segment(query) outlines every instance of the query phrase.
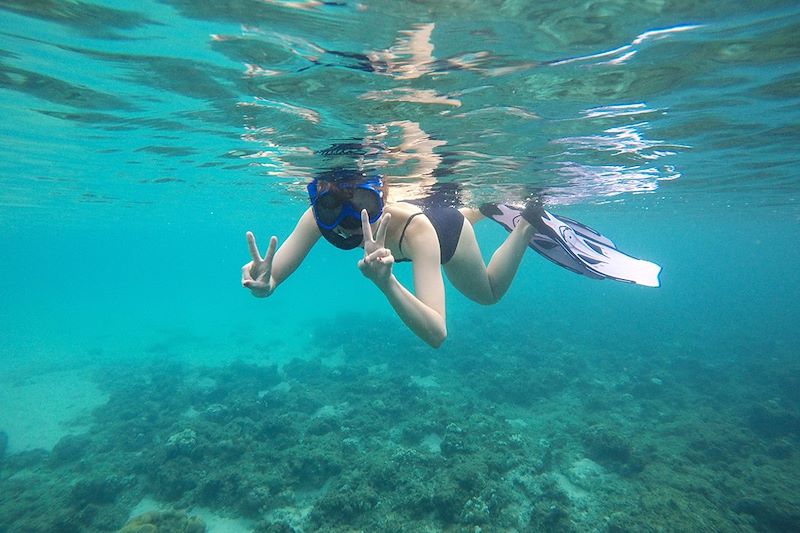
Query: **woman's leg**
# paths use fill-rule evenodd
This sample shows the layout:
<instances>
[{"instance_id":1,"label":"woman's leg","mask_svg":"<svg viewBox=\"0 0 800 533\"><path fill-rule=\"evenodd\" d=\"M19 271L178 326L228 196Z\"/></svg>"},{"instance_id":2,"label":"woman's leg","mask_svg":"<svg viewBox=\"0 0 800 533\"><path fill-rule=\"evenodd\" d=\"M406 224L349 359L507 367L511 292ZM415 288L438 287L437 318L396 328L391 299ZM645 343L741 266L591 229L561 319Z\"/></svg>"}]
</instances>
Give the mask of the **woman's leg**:
<instances>
[{"instance_id":1,"label":"woman's leg","mask_svg":"<svg viewBox=\"0 0 800 533\"><path fill-rule=\"evenodd\" d=\"M474 224L482 219L487 218L476 208L467 207L463 207L458 209L470 223Z\"/></svg>"},{"instance_id":2,"label":"woman's leg","mask_svg":"<svg viewBox=\"0 0 800 533\"><path fill-rule=\"evenodd\" d=\"M494 253L488 265L485 266L469 216L463 225L456 251L452 258L444 267L446 275L452 284L468 298L485 305L496 303L505 294L513 279L524 254L528 247L528 242L535 232L534 228L522 219Z\"/></svg>"}]
</instances>

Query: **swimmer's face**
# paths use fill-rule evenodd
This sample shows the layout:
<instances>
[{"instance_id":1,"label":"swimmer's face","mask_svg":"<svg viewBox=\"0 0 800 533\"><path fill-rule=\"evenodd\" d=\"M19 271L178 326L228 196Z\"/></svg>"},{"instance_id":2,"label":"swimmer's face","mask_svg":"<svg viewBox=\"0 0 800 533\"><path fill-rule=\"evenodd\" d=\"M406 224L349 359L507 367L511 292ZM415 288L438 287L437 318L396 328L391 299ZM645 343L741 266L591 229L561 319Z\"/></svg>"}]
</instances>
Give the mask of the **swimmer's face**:
<instances>
[{"instance_id":1,"label":"swimmer's face","mask_svg":"<svg viewBox=\"0 0 800 533\"><path fill-rule=\"evenodd\" d=\"M309 186L309 192L316 221L321 228L333 231L341 236L351 236L362 233L361 222L361 211L366 210L370 223L377 222L383 210L383 191L376 186L380 184L370 180L361 182L356 181L339 183L316 181Z\"/></svg>"}]
</instances>

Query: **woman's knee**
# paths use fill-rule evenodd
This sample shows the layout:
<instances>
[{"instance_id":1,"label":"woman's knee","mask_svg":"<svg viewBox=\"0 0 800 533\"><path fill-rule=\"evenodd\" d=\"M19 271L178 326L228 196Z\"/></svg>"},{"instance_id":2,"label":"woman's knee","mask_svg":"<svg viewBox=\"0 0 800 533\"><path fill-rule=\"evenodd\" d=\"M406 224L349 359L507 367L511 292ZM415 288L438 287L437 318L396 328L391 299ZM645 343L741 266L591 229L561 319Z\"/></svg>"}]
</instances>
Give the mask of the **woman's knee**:
<instances>
[{"instance_id":1,"label":"woman's knee","mask_svg":"<svg viewBox=\"0 0 800 533\"><path fill-rule=\"evenodd\" d=\"M490 293L483 293L470 296L470 300L471 299L480 305L489 306L496 304L501 299L493 294L494 293L488 292Z\"/></svg>"}]
</instances>

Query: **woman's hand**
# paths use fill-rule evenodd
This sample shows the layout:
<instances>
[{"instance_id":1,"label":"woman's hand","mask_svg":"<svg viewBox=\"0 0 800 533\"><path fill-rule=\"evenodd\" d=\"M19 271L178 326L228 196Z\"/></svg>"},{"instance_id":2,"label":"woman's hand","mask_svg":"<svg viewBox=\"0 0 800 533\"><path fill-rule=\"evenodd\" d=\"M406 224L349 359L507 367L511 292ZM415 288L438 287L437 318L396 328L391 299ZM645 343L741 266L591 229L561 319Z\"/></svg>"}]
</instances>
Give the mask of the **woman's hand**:
<instances>
[{"instance_id":1,"label":"woman's hand","mask_svg":"<svg viewBox=\"0 0 800 533\"><path fill-rule=\"evenodd\" d=\"M271 278L272 264L278 238L272 235L265 257L261 257L257 247L253 233L248 231L246 236L252 261L242 267L242 277L241 282L243 287L248 288L254 296L262 298L270 295L274 288L271 284Z\"/></svg>"},{"instance_id":2,"label":"woman's hand","mask_svg":"<svg viewBox=\"0 0 800 533\"><path fill-rule=\"evenodd\" d=\"M390 250L385 248L385 241L391 215L385 212L379 220L374 239L372 232L367 211L362 209L361 214L362 229L364 241L364 257L359 261L358 266L363 275L380 287L385 286L391 278L394 258Z\"/></svg>"}]
</instances>

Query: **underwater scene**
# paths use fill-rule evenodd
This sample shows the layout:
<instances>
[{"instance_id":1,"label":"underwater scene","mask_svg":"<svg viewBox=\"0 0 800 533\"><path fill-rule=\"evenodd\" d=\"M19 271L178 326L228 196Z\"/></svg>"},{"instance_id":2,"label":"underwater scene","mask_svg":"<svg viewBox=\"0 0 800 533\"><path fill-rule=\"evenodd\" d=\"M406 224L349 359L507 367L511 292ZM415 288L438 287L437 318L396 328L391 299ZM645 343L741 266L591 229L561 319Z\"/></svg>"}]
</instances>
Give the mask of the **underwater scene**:
<instances>
[{"instance_id":1,"label":"underwater scene","mask_svg":"<svg viewBox=\"0 0 800 533\"><path fill-rule=\"evenodd\" d=\"M800 532L800 5L796 1L556 0L0 0L0 497L0 533L607 532Z\"/></svg>"}]
</instances>

